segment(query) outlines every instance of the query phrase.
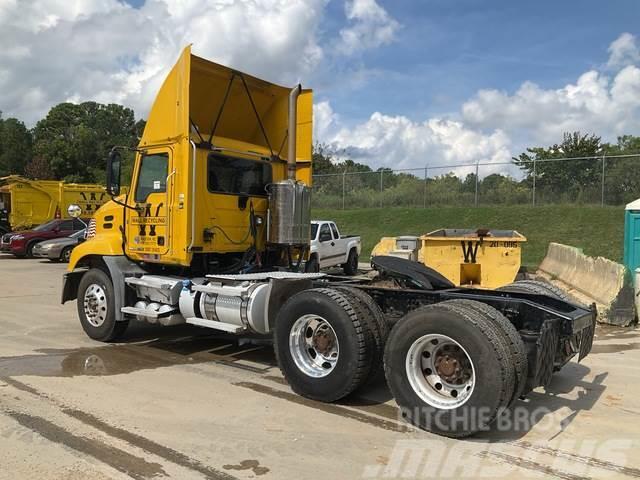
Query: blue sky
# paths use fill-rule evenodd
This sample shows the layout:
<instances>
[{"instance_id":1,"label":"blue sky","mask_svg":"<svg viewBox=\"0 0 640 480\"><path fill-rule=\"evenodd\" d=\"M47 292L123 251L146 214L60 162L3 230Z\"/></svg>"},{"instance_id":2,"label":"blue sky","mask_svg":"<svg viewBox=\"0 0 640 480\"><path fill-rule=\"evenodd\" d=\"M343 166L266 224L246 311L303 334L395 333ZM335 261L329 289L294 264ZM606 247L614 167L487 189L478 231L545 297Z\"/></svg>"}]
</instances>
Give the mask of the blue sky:
<instances>
[{"instance_id":1,"label":"blue sky","mask_svg":"<svg viewBox=\"0 0 640 480\"><path fill-rule=\"evenodd\" d=\"M623 32L637 32L640 18L640 1L583 1L577 2L541 0L526 2L502 0L488 1L466 0L440 0L436 1L379 1L402 25L395 41L376 50L364 52L360 60L366 68L380 70L364 87L342 94L335 84L319 93L331 100L335 110L354 120L363 120L373 111L404 115L418 121L426 116L449 114L457 111L462 103L480 89L489 88L512 91L525 81L532 81L544 88L556 88L574 80L585 71L607 62L607 46ZM341 25L342 8L339 2L334 2L329 10L333 19L330 23L334 34Z\"/></svg>"},{"instance_id":2,"label":"blue sky","mask_svg":"<svg viewBox=\"0 0 640 480\"><path fill-rule=\"evenodd\" d=\"M5 117L14 115L32 125L58 102L90 100L121 103L134 108L138 117L145 117L161 82L186 44L198 55L283 84L301 83L315 90L315 139L372 167L386 166L406 168L479 162L496 164L495 171L528 146L548 145L561 140L564 131L593 132L612 142L621 134L640 134L640 46L639 35L640 3L636 0L540 0L527 2L500 0L183 0L74 0L31 0L25 3L0 2L0 44L7 46L0 54L0 109Z\"/></svg>"}]
</instances>

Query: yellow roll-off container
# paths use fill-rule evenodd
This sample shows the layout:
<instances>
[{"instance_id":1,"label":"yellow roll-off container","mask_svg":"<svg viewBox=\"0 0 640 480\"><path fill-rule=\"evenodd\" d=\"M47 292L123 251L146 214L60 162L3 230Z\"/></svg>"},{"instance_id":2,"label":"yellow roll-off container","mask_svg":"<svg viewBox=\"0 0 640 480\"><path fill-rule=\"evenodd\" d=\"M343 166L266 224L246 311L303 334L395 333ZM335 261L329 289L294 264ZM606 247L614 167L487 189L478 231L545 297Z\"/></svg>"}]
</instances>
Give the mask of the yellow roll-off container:
<instances>
[{"instance_id":1,"label":"yellow roll-off container","mask_svg":"<svg viewBox=\"0 0 640 480\"><path fill-rule=\"evenodd\" d=\"M58 217L68 218L67 209L69 205L76 204L80 206L85 216L91 217L98 208L110 199L103 186L95 184L77 184L46 180L30 180L17 175L0 178L0 207L8 213L8 223L3 229L19 230L32 227Z\"/></svg>"},{"instance_id":2,"label":"yellow roll-off container","mask_svg":"<svg viewBox=\"0 0 640 480\"><path fill-rule=\"evenodd\" d=\"M409 237L385 237L373 248L372 255L391 255L419 261L442 274L457 286L469 286L493 289L512 283L516 277L521 265L521 248L526 239L523 235L514 230L460 229L440 229L415 238L414 242L408 241Z\"/></svg>"}]
</instances>

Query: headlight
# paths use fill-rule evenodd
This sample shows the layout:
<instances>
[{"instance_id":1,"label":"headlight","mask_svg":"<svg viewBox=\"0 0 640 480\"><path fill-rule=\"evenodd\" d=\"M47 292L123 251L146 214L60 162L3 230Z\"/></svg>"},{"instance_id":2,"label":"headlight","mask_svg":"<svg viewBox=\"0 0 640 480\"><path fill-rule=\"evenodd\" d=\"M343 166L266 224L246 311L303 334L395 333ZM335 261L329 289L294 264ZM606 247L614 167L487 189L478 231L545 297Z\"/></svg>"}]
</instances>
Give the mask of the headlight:
<instances>
[{"instance_id":1,"label":"headlight","mask_svg":"<svg viewBox=\"0 0 640 480\"><path fill-rule=\"evenodd\" d=\"M52 249L54 245L50 244L45 245L41 244L38 244L34 247L38 249L47 251Z\"/></svg>"}]
</instances>

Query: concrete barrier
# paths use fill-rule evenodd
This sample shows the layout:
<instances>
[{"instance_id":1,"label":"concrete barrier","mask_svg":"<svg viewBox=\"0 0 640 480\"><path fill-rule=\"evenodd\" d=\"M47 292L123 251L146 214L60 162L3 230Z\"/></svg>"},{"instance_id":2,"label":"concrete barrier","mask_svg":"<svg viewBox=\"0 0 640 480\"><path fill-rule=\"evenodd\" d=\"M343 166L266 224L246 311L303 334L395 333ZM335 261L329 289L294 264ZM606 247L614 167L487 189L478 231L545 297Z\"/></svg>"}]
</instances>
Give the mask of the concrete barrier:
<instances>
[{"instance_id":1,"label":"concrete barrier","mask_svg":"<svg viewBox=\"0 0 640 480\"><path fill-rule=\"evenodd\" d=\"M577 300L583 303L590 303L595 302L598 308L598 321L619 326L627 326L633 323L636 319L633 288L629 276L624 266L602 257L591 257L584 254L580 248L550 242L547 254L539 268L538 274L547 280L561 287Z\"/></svg>"}]
</instances>

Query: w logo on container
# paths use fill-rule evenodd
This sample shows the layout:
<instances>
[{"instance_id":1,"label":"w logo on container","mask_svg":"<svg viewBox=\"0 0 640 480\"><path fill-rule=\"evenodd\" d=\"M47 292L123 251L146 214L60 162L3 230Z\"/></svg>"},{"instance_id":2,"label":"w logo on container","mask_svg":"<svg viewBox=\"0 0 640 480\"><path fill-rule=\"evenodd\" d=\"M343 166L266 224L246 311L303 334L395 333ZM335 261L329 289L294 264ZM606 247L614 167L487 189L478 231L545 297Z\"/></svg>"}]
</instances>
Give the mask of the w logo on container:
<instances>
[{"instance_id":1,"label":"w logo on container","mask_svg":"<svg viewBox=\"0 0 640 480\"><path fill-rule=\"evenodd\" d=\"M461 244L463 252L464 259L464 263L476 263L477 252L479 246L479 242L469 241L461 241Z\"/></svg>"}]
</instances>

